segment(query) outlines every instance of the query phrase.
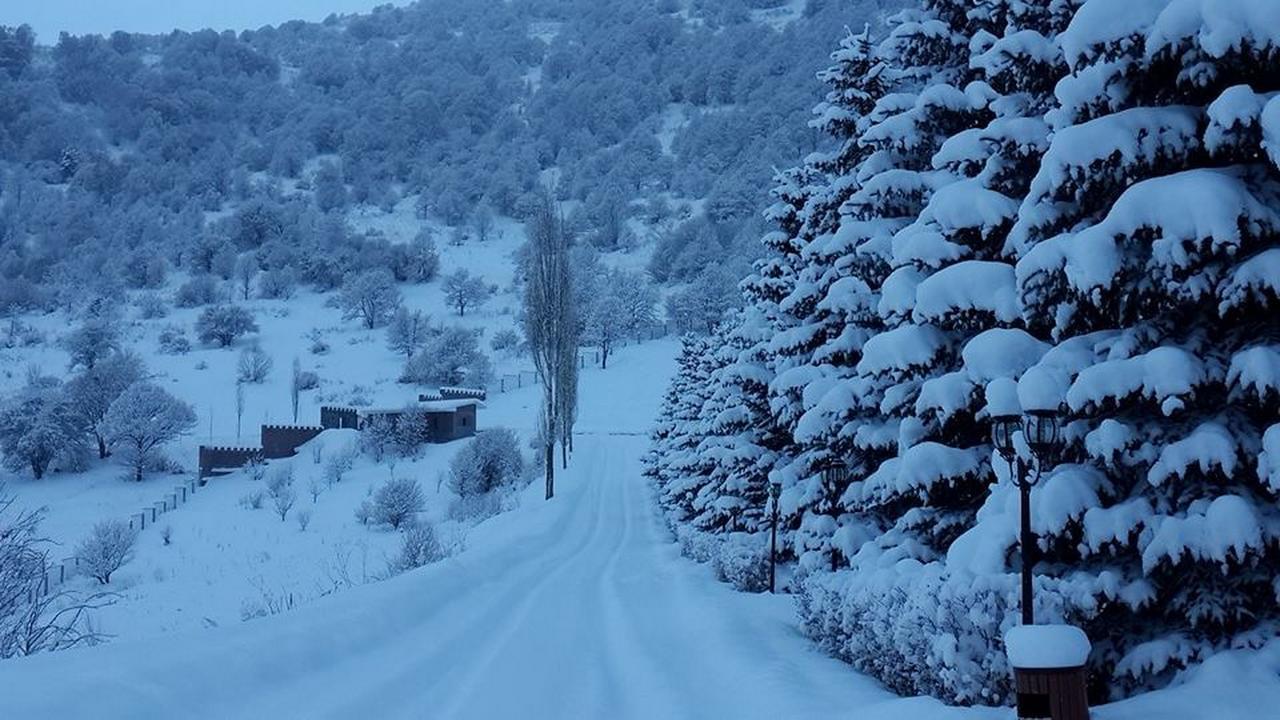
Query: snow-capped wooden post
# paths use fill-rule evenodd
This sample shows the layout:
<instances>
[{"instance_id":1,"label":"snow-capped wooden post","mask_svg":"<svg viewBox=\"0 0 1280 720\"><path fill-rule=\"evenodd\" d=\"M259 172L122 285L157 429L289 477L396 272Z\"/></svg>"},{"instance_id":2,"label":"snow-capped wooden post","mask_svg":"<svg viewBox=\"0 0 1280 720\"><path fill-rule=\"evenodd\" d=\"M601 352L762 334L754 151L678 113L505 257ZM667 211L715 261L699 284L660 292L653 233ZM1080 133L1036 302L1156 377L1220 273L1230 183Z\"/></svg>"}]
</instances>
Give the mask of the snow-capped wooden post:
<instances>
[{"instance_id":1,"label":"snow-capped wooden post","mask_svg":"<svg viewBox=\"0 0 1280 720\"><path fill-rule=\"evenodd\" d=\"M1087 720L1089 716L1086 686L1086 664L1091 648L1090 642L1080 628L1067 625L1020 625L1012 628L1004 635L1008 661L1013 668L1017 698L1017 717L1021 720Z\"/></svg>"}]
</instances>

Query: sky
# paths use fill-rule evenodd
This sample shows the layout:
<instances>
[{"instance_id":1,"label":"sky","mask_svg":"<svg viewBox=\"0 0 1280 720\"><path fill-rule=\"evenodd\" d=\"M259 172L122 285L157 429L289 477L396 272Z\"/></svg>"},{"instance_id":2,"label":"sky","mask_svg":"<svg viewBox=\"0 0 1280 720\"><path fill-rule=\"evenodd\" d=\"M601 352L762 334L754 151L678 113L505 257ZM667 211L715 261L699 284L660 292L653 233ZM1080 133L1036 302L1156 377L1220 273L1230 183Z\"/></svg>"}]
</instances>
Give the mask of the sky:
<instances>
[{"instance_id":1,"label":"sky","mask_svg":"<svg viewBox=\"0 0 1280 720\"><path fill-rule=\"evenodd\" d=\"M210 27L217 29L254 29L295 19L318 21L333 13L365 12L382 4L407 5L409 0L0 0L0 25L30 25L36 30L40 44L53 44L62 30L76 34L98 33L105 34L118 30L146 33L165 33L176 28L191 31Z\"/></svg>"}]
</instances>

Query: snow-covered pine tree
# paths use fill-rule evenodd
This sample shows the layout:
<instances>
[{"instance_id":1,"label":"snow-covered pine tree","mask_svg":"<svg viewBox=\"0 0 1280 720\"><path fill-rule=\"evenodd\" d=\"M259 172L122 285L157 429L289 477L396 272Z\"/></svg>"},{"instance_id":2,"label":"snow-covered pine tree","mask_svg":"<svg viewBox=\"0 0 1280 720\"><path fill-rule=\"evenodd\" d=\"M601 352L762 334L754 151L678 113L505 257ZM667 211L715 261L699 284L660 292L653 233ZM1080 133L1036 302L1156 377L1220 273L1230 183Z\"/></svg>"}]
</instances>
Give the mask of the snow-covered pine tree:
<instances>
[{"instance_id":1,"label":"snow-covered pine tree","mask_svg":"<svg viewBox=\"0 0 1280 720\"><path fill-rule=\"evenodd\" d=\"M704 469L707 481L700 490L696 502L697 515L692 522L700 530L713 533L758 531L763 528L768 494L767 490L768 476L777 459L776 450L785 443L774 428L769 411L767 392L771 376L763 350L771 331L767 322L755 309L748 309L728 323L715 338L716 353L721 358L709 379L712 393L703 407L703 438L698 446L699 467Z\"/></svg>"},{"instance_id":2,"label":"snow-covered pine tree","mask_svg":"<svg viewBox=\"0 0 1280 720\"><path fill-rule=\"evenodd\" d=\"M1036 525L1048 561L1040 566L1067 610L1087 627L1096 647L1092 662L1115 694L1151 686L1220 648L1252 645L1275 637L1280 615L1275 569L1280 566L1280 486L1273 461L1280 405L1280 145L1280 9L1272 2L1232 0L1123 3L1093 0L1079 11L1061 40L1072 73L1057 86L1058 107L1049 115L1056 133L1023 205L1009 243L1020 255L1018 278L1026 320L1038 332L1051 333L1060 344L1020 381L1023 403L1060 404L1070 413L1068 460L1037 490ZM989 523L1001 522L993 494Z\"/></svg>"},{"instance_id":3,"label":"snow-covered pine tree","mask_svg":"<svg viewBox=\"0 0 1280 720\"><path fill-rule=\"evenodd\" d=\"M678 361L678 370L666 397L658 423L653 434L654 448L650 456L650 473L658 487L658 497L671 522L676 525L687 522L695 515L694 500L706 477L698 471L696 450L702 437L703 406L711 392L709 377L712 369L708 343L705 338L687 334L683 340L682 351Z\"/></svg>"},{"instance_id":4,"label":"snow-covered pine tree","mask_svg":"<svg viewBox=\"0 0 1280 720\"><path fill-rule=\"evenodd\" d=\"M880 279L871 321L861 327L881 330L864 341L856 375L836 386L805 419L821 429L820 412L843 421L834 437L852 437L850 485L840 500L832 545L850 550L853 573L811 573L801 599L802 617L824 645L903 692L926 692L958 702L999 702L1009 697L1008 669L992 645L1007 620L1012 581L1006 552L984 566L965 564L955 573L946 563L954 540L972 525L993 480L983 391L988 381L1019 375L1049 348L1020 328L1013 267L1004 254L1004 239L1047 144L1048 127L1040 117L1051 103L1054 79L1066 72L1052 39L1070 17L1070 1L1038 5L992 0L958 8L936 6L930 37L945 35L936 23L948 20L949 36L964 38L963 65L900 71L899 111L881 119L862 135L895 163L877 165L873 155L859 172L875 172L845 205L861 222L897 220L890 240L865 244L867 252L876 246L892 272ZM886 57L951 57L947 52L919 50L920 33L904 29L881 45ZM814 434L805 426L798 439Z\"/></svg>"}]
</instances>

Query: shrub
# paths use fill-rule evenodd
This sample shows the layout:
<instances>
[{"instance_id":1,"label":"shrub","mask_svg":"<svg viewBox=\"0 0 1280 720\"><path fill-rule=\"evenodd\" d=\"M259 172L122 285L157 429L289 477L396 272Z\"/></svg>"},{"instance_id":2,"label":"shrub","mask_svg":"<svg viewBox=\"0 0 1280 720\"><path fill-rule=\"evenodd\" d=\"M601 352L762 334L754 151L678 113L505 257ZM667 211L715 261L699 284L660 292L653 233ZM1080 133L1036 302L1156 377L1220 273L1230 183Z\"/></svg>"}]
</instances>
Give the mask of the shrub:
<instances>
[{"instance_id":1,"label":"shrub","mask_svg":"<svg viewBox=\"0 0 1280 720\"><path fill-rule=\"evenodd\" d=\"M118 520L110 520L96 524L90 536L79 544L76 551L76 557L89 575L98 580L100 584L108 584L113 573L132 559L138 533L126 523Z\"/></svg>"},{"instance_id":2,"label":"shrub","mask_svg":"<svg viewBox=\"0 0 1280 720\"><path fill-rule=\"evenodd\" d=\"M508 429L498 428L480 432L451 461L449 482L451 489L461 497L482 495L516 483L523 475L524 463L515 434Z\"/></svg>"},{"instance_id":3,"label":"shrub","mask_svg":"<svg viewBox=\"0 0 1280 720\"><path fill-rule=\"evenodd\" d=\"M481 350L475 333L463 328L455 327L447 329L428 340L423 349L407 363L400 379L403 383L449 385L465 385L482 387L491 379L492 371L490 361Z\"/></svg>"},{"instance_id":4,"label":"shrub","mask_svg":"<svg viewBox=\"0 0 1280 720\"><path fill-rule=\"evenodd\" d=\"M191 349L191 344L182 328L176 325L169 325L161 330L159 337L159 348L162 354L179 355L188 353Z\"/></svg>"},{"instance_id":5,"label":"shrub","mask_svg":"<svg viewBox=\"0 0 1280 720\"><path fill-rule=\"evenodd\" d=\"M276 512L280 517L282 522L285 521L288 513L293 506L296 500L296 494L291 486L286 486L278 492L272 494L273 505Z\"/></svg>"},{"instance_id":6,"label":"shrub","mask_svg":"<svg viewBox=\"0 0 1280 720\"><path fill-rule=\"evenodd\" d=\"M244 466L250 478L255 481L261 481L264 477L267 471L267 465L263 459L259 457L252 457Z\"/></svg>"},{"instance_id":7,"label":"shrub","mask_svg":"<svg viewBox=\"0 0 1280 720\"><path fill-rule=\"evenodd\" d=\"M433 527L426 523L415 523L407 527L403 535L399 554L389 565L388 569L391 574L396 574L437 562L448 556L445 549L438 539Z\"/></svg>"},{"instance_id":8,"label":"shrub","mask_svg":"<svg viewBox=\"0 0 1280 720\"><path fill-rule=\"evenodd\" d=\"M203 311L197 320L195 328L197 335L201 342L225 347L229 346L239 337L250 332L255 332L259 329L251 313L243 307L231 305L211 307Z\"/></svg>"},{"instance_id":9,"label":"shrub","mask_svg":"<svg viewBox=\"0 0 1280 720\"><path fill-rule=\"evenodd\" d=\"M284 267L270 270L263 274L259 281L258 291L261 298L268 299L289 299L294 295L298 281L297 274L292 267Z\"/></svg>"},{"instance_id":10,"label":"shrub","mask_svg":"<svg viewBox=\"0 0 1280 720\"><path fill-rule=\"evenodd\" d=\"M363 525L368 525L373 516L373 508L371 504L368 500L362 500L356 509L354 514L357 520Z\"/></svg>"},{"instance_id":11,"label":"shrub","mask_svg":"<svg viewBox=\"0 0 1280 720\"><path fill-rule=\"evenodd\" d=\"M330 350L330 346L324 338L322 334L319 330L314 329L307 335L310 341L309 350L312 354L319 355L326 355Z\"/></svg>"},{"instance_id":12,"label":"shrub","mask_svg":"<svg viewBox=\"0 0 1280 720\"><path fill-rule=\"evenodd\" d=\"M403 478L390 480L378 489L373 498L371 519L380 524L387 524L397 529L425 509L425 501L421 487L415 479Z\"/></svg>"},{"instance_id":13,"label":"shrub","mask_svg":"<svg viewBox=\"0 0 1280 720\"><path fill-rule=\"evenodd\" d=\"M273 360L259 345L255 344L241 351L238 366L238 379L242 382L258 384L265 381L273 366Z\"/></svg>"},{"instance_id":14,"label":"shrub","mask_svg":"<svg viewBox=\"0 0 1280 720\"><path fill-rule=\"evenodd\" d=\"M144 319L156 319L166 317L168 313L168 307L164 301L159 295L153 293L149 293L141 296L136 303L138 308L140 317Z\"/></svg>"},{"instance_id":15,"label":"shrub","mask_svg":"<svg viewBox=\"0 0 1280 720\"><path fill-rule=\"evenodd\" d=\"M218 297L217 283L211 275L200 275L190 279L179 288L175 295L175 303L180 307L189 308L198 307L211 304L217 301Z\"/></svg>"},{"instance_id":16,"label":"shrub","mask_svg":"<svg viewBox=\"0 0 1280 720\"><path fill-rule=\"evenodd\" d=\"M274 498L292 486L294 481L294 475L292 466L286 464L275 468L267 482L267 492Z\"/></svg>"},{"instance_id":17,"label":"shrub","mask_svg":"<svg viewBox=\"0 0 1280 720\"><path fill-rule=\"evenodd\" d=\"M768 589L769 573L768 541L764 534L732 533L723 538L714 565L718 578L729 583L739 590L747 592L763 592Z\"/></svg>"},{"instance_id":18,"label":"shrub","mask_svg":"<svg viewBox=\"0 0 1280 720\"><path fill-rule=\"evenodd\" d=\"M262 508L265 497L265 493L261 490L257 490L241 497L239 501L240 506L246 509L258 510Z\"/></svg>"},{"instance_id":19,"label":"shrub","mask_svg":"<svg viewBox=\"0 0 1280 720\"><path fill-rule=\"evenodd\" d=\"M301 531L305 532L309 525L312 516L310 510L301 510L294 515Z\"/></svg>"},{"instance_id":20,"label":"shrub","mask_svg":"<svg viewBox=\"0 0 1280 720\"><path fill-rule=\"evenodd\" d=\"M512 353L516 352L520 349L522 342L520 335L515 330L509 329L505 329L496 333L491 340L491 347L494 352L508 352Z\"/></svg>"},{"instance_id":21,"label":"shrub","mask_svg":"<svg viewBox=\"0 0 1280 720\"><path fill-rule=\"evenodd\" d=\"M298 377L298 389L301 391L312 390L319 387L320 381L318 374L313 371L301 371Z\"/></svg>"}]
</instances>

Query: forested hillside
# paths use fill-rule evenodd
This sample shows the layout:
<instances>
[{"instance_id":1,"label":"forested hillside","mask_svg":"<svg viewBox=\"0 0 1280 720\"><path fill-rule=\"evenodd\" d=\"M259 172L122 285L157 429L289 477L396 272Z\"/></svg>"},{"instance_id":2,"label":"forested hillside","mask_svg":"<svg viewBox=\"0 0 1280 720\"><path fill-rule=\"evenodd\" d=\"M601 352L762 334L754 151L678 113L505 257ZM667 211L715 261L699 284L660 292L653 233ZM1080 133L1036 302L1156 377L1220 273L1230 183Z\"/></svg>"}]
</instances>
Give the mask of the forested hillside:
<instances>
[{"instance_id":1,"label":"forested hillside","mask_svg":"<svg viewBox=\"0 0 1280 720\"><path fill-rule=\"evenodd\" d=\"M692 281L714 260L741 269L707 281L729 289L755 251L759 213L773 169L815 149L821 139L805 122L822 55L844 25L878 21L887 0L856 2L553 0L427 0L410 7L245 32L62 37L53 48L33 47L30 31L20 28L0 31L0 310L13 312L164 285L166 270L231 277L238 256L251 252L259 269L324 290L336 287L348 272L396 264L387 238L357 232L345 219L355 206L367 214L410 202L418 213L482 240L494 214L521 218L538 192L549 187L566 206L579 235L604 251L660 241L652 270L661 281Z\"/></svg>"},{"instance_id":2,"label":"forested hillside","mask_svg":"<svg viewBox=\"0 0 1280 720\"><path fill-rule=\"evenodd\" d=\"M781 483L782 540L805 625L821 645L905 694L925 693L960 703L1008 703L1012 690L1000 637L1017 620L1018 492L990 443L990 417L1019 409L1063 412L1065 448L1032 492L1037 618L1081 625L1092 641L1093 695L1099 700L1162 685L1179 671L1226 649L1275 645L1280 544L1280 323L1276 305L1280 289L1280 5L1246 0L1050 1L1045 2L926 0L892 18L886 31L850 35L835 52L816 120L839 147L780 175L764 257L743 284L748 307L709 339L689 337L655 437L649 470L686 552L713 561L724 579L758 590L768 555L767 483Z\"/></svg>"}]
</instances>

